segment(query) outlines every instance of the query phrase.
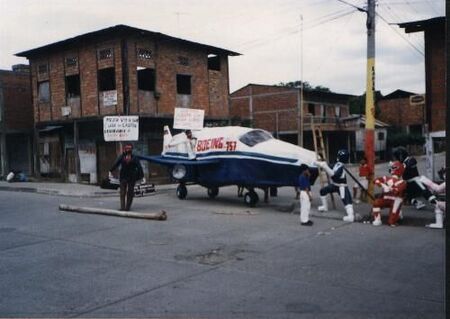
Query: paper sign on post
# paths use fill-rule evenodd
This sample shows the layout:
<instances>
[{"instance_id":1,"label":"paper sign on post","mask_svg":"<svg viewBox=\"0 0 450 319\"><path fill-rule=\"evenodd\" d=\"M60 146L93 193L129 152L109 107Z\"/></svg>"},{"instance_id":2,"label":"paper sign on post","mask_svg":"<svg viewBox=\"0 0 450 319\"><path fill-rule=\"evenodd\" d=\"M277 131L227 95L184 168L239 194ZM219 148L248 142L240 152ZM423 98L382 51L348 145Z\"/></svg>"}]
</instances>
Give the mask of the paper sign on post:
<instances>
[{"instance_id":1,"label":"paper sign on post","mask_svg":"<svg viewBox=\"0 0 450 319\"><path fill-rule=\"evenodd\" d=\"M203 128L204 116L204 110L197 109L181 108L175 108L174 117L174 121L173 128L178 129L188 129L199 130Z\"/></svg>"},{"instance_id":2,"label":"paper sign on post","mask_svg":"<svg viewBox=\"0 0 450 319\"><path fill-rule=\"evenodd\" d=\"M139 116L105 116L103 120L103 125L104 137L105 141L137 141L139 138Z\"/></svg>"}]
</instances>

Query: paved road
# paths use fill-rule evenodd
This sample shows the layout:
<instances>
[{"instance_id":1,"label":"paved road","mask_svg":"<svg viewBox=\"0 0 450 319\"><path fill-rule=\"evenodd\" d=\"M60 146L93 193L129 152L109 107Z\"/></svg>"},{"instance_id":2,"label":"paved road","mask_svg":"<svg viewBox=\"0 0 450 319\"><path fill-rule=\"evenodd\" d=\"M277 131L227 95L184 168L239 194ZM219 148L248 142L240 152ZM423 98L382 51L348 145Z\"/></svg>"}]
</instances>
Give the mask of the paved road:
<instances>
[{"instance_id":1,"label":"paved road","mask_svg":"<svg viewBox=\"0 0 450 319\"><path fill-rule=\"evenodd\" d=\"M193 318L444 318L444 231L427 229L422 226L433 218L432 211L419 213L405 208L406 224L397 228L377 227L360 223L347 224L341 221L342 209L324 216L314 211L314 227L299 227L298 214L289 213L294 194L292 189L281 189L277 198L273 198L270 204L248 210L235 195L236 188L224 188L216 201L207 200L203 189L191 186L187 201L177 200L172 191L162 191L155 195L136 199L134 209L141 212L167 210L169 218L165 222L57 212L59 203L98 207L117 208L118 198L89 198L85 199L16 192L0 192L0 317L136 317ZM356 209L361 215L368 211L368 206L360 205Z\"/></svg>"}]
</instances>

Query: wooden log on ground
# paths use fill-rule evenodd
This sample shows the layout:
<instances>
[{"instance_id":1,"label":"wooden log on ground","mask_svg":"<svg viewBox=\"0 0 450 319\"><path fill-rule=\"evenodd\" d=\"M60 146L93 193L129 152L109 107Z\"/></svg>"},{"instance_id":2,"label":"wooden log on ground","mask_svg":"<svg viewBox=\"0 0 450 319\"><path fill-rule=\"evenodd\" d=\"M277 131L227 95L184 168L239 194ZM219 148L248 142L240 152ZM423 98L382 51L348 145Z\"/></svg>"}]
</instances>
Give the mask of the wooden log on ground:
<instances>
[{"instance_id":1,"label":"wooden log on ground","mask_svg":"<svg viewBox=\"0 0 450 319\"><path fill-rule=\"evenodd\" d=\"M159 220L163 221L167 219L167 213L163 210L158 213L142 213L126 211L122 211L110 209L99 208L87 207L82 207L69 205L59 204L59 210L62 211L81 213L90 214L95 214L115 216L122 217L137 218L155 220Z\"/></svg>"}]
</instances>

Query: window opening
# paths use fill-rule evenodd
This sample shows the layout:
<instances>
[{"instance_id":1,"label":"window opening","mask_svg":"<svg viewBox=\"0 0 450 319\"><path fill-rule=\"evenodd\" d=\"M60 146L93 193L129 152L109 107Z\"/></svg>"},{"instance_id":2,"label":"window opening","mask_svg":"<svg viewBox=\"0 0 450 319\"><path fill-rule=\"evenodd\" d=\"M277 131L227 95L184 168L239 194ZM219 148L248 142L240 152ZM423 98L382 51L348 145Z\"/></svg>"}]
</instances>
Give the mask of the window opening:
<instances>
[{"instance_id":1,"label":"window opening","mask_svg":"<svg viewBox=\"0 0 450 319\"><path fill-rule=\"evenodd\" d=\"M315 115L315 104L311 103L309 103L308 106L308 113L311 113L309 114Z\"/></svg>"},{"instance_id":2,"label":"window opening","mask_svg":"<svg viewBox=\"0 0 450 319\"><path fill-rule=\"evenodd\" d=\"M110 59L113 57L113 52L111 48L107 48L109 49L103 49L99 51L99 60L103 60Z\"/></svg>"},{"instance_id":3,"label":"window opening","mask_svg":"<svg viewBox=\"0 0 450 319\"><path fill-rule=\"evenodd\" d=\"M46 64L42 64L38 66L38 73L41 74L46 74L48 71L48 65Z\"/></svg>"},{"instance_id":4,"label":"window opening","mask_svg":"<svg viewBox=\"0 0 450 319\"><path fill-rule=\"evenodd\" d=\"M75 57L67 57L66 60L66 66L69 67L73 67L77 66L77 58Z\"/></svg>"},{"instance_id":5,"label":"window opening","mask_svg":"<svg viewBox=\"0 0 450 319\"><path fill-rule=\"evenodd\" d=\"M147 49L142 48L138 48L138 58L143 59L151 59L152 57L152 51Z\"/></svg>"},{"instance_id":6,"label":"window opening","mask_svg":"<svg viewBox=\"0 0 450 319\"><path fill-rule=\"evenodd\" d=\"M137 70L138 82L138 88L139 90L148 91L154 91L155 89L155 71L154 69L146 68L138 68Z\"/></svg>"},{"instance_id":7,"label":"window opening","mask_svg":"<svg viewBox=\"0 0 450 319\"><path fill-rule=\"evenodd\" d=\"M49 81L43 81L38 83L38 98L39 102L48 103L50 100L50 94Z\"/></svg>"},{"instance_id":8,"label":"window opening","mask_svg":"<svg viewBox=\"0 0 450 319\"><path fill-rule=\"evenodd\" d=\"M258 129L256 130L252 130L246 133L239 138L240 141L246 145L252 147L260 143L264 142L268 140L273 139L273 137L269 132L262 130Z\"/></svg>"},{"instance_id":9,"label":"window opening","mask_svg":"<svg viewBox=\"0 0 450 319\"><path fill-rule=\"evenodd\" d=\"M221 66L220 56L212 54L209 54L208 57L208 69L211 70L220 71L221 67Z\"/></svg>"},{"instance_id":10,"label":"window opening","mask_svg":"<svg viewBox=\"0 0 450 319\"><path fill-rule=\"evenodd\" d=\"M190 95L191 93L191 76L189 75L185 75L177 74L176 81L177 79L177 94L183 94Z\"/></svg>"},{"instance_id":11,"label":"window opening","mask_svg":"<svg viewBox=\"0 0 450 319\"><path fill-rule=\"evenodd\" d=\"M116 89L115 76L115 68L104 68L106 69L102 69L98 70L98 87L99 91L107 91L114 90Z\"/></svg>"},{"instance_id":12,"label":"window opening","mask_svg":"<svg viewBox=\"0 0 450 319\"><path fill-rule=\"evenodd\" d=\"M77 73L76 75L66 76L66 92L67 98L79 97L80 95L80 77Z\"/></svg>"}]
</instances>

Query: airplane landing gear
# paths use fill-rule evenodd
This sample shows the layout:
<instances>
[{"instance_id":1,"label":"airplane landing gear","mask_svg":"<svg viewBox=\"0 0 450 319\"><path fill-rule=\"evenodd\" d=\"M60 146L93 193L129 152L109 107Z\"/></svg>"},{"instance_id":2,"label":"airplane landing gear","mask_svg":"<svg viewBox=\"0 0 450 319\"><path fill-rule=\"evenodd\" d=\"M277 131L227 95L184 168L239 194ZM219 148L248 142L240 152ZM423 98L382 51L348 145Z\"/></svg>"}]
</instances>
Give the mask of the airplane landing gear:
<instances>
[{"instance_id":1,"label":"airplane landing gear","mask_svg":"<svg viewBox=\"0 0 450 319\"><path fill-rule=\"evenodd\" d=\"M176 190L177 197L182 200L186 198L188 192L186 186L183 184L179 184Z\"/></svg>"},{"instance_id":2,"label":"airplane landing gear","mask_svg":"<svg viewBox=\"0 0 450 319\"><path fill-rule=\"evenodd\" d=\"M254 207L259 200L259 198L257 194L254 190L250 190L250 191L245 193L244 197L244 201L246 205L250 207Z\"/></svg>"},{"instance_id":3,"label":"airplane landing gear","mask_svg":"<svg viewBox=\"0 0 450 319\"><path fill-rule=\"evenodd\" d=\"M207 189L207 193L209 197L209 198L213 199L214 198L218 195L219 191L219 188L217 187L212 187Z\"/></svg>"}]
</instances>

